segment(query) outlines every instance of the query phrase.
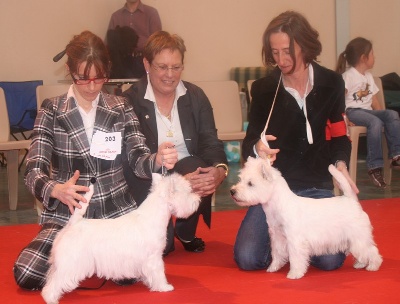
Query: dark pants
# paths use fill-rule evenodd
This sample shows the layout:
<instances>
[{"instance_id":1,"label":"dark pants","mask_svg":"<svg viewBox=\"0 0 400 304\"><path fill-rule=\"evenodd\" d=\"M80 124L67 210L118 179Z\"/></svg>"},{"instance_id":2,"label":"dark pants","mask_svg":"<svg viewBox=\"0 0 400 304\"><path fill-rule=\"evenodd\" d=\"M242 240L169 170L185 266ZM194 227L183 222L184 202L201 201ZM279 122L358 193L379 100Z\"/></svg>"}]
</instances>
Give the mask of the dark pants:
<instances>
[{"instance_id":1,"label":"dark pants","mask_svg":"<svg viewBox=\"0 0 400 304\"><path fill-rule=\"evenodd\" d=\"M186 219L176 219L174 228L172 219L171 219L167 229L167 243L165 253L171 252L174 248L174 233L182 240L191 241L195 236L200 215L203 215L204 222L205 222L209 228L211 224L211 204L212 194L205 197L202 197L200 205L197 211L193 215ZM137 178L129 167L130 165L124 166L124 174L129 186L130 191L134 198L138 206L145 200L151 186L151 180L145 180ZM208 165L201 159L195 156L190 156L181 160L176 163L174 169L169 171L169 173L176 172L183 175L193 172L199 167L208 167Z\"/></svg>"},{"instance_id":2,"label":"dark pants","mask_svg":"<svg viewBox=\"0 0 400 304\"><path fill-rule=\"evenodd\" d=\"M194 239L200 215L202 214L205 222L209 228L211 224L211 204L212 194L202 198L198 210L192 215L186 219L176 219L175 224L175 228L174 230L172 218L167 229L167 244L164 253L168 253L174 249L174 233L181 239L186 241L190 241ZM206 163L199 158L194 156L190 156L177 162L174 168L174 172L184 175L195 171L199 167L207 167Z\"/></svg>"}]
</instances>

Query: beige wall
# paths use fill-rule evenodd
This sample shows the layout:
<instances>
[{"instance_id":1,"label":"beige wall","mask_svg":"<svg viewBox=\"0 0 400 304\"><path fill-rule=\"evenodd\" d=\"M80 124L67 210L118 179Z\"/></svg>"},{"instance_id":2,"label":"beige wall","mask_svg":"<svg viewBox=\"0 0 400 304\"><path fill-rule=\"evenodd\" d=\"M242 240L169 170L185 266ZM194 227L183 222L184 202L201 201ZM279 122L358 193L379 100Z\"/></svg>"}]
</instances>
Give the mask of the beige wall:
<instances>
[{"instance_id":1,"label":"beige wall","mask_svg":"<svg viewBox=\"0 0 400 304\"><path fill-rule=\"evenodd\" d=\"M160 14L164 29L180 35L184 38L188 50L185 60L184 78L188 80L219 80L228 79L230 68L236 66L261 66L261 36L268 22L276 15L285 10L292 9L303 13L314 27L319 31L323 49L320 59L320 63L330 68L335 68L336 58L335 6L335 0L283 0L279 1L257 0L144 0L144 2L157 8ZM104 38L111 13L123 5L124 0L50 0L12 1L0 0L0 81L17 81L37 79L43 79L45 83L52 84L64 78L65 72L62 60L56 64L52 60L53 56L62 50L74 34L88 29ZM400 50L399 32L400 28L400 0L349 0L350 18L350 38L361 35L372 40L377 58L374 73L379 76L393 71L400 74L399 58Z\"/></svg>"},{"instance_id":2,"label":"beige wall","mask_svg":"<svg viewBox=\"0 0 400 304\"><path fill-rule=\"evenodd\" d=\"M375 55L375 66L372 72L377 76L384 75L391 72L395 72L400 74L400 0L349 0L350 4L351 17L350 28L350 37L354 38L358 36L362 36L372 41Z\"/></svg>"}]
</instances>

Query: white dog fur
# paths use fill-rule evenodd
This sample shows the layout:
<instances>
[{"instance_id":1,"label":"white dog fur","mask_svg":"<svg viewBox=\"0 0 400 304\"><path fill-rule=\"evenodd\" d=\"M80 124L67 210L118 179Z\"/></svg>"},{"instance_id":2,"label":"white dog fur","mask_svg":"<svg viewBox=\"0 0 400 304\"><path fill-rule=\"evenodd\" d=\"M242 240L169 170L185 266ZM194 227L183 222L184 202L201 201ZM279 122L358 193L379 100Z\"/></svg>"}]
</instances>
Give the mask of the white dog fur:
<instances>
[{"instance_id":1,"label":"white dog fur","mask_svg":"<svg viewBox=\"0 0 400 304\"><path fill-rule=\"evenodd\" d=\"M315 255L332 254L340 252L351 253L356 260L353 266L358 269L365 268L370 271L377 271L382 263L382 259L374 242L372 234L372 227L368 215L363 211L356 194L354 193L344 175L331 164L328 169L333 176L339 183L344 195L325 199L315 199L300 197L293 193L279 171L269 165L267 161L260 159L249 158L240 173L240 181L231 188L231 195L239 206L249 206L261 203L268 223L271 242L272 262L266 271L275 273L289 261L290 265L290 270L287 276L290 279L302 278L308 269L310 257Z\"/></svg>"},{"instance_id":2,"label":"white dog fur","mask_svg":"<svg viewBox=\"0 0 400 304\"><path fill-rule=\"evenodd\" d=\"M138 209L115 219L83 219L88 204L83 204L84 208L76 209L69 222L60 232L54 242L49 261L51 265L47 275L46 284L41 292L46 304L54 304L58 302L62 295L75 289L82 280L95 274L99 277L117 280L128 278L134 278L140 280L152 291L170 291L174 289L172 285L167 282L162 255L166 244L166 230L171 214L181 218L186 218L192 214L198 209L200 198L197 194L193 193L189 182L183 177L175 173L169 176L163 177L159 174L153 174L152 188L147 198Z\"/></svg>"}]
</instances>

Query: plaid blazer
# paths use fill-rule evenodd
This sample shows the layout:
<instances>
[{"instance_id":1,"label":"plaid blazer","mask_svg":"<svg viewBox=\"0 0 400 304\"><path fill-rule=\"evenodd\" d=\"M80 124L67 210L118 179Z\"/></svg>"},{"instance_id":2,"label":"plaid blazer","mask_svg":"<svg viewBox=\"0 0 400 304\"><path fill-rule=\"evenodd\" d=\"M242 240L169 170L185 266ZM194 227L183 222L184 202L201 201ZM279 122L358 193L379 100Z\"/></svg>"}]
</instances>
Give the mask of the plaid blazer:
<instances>
[{"instance_id":1,"label":"plaid blazer","mask_svg":"<svg viewBox=\"0 0 400 304\"><path fill-rule=\"evenodd\" d=\"M104 160L90 156L90 146L79 110L73 97L67 98L67 94L44 100L35 122L30 150L27 159L27 165L25 175L25 183L28 188L44 205L44 210L41 216L41 223L54 223L64 226L70 216L68 206L49 196L57 183L64 183L72 177L75 170L80 170L80 176L77 184L89 186L90 182L95 181L94 193L85 217L92 218L115 218L136 208L136 204L129 192L124 178L122 166L122 156L118 155L114 160ZM155 158L145 144L145 138L139 130L139 122L132 108L123 97L114 96L100 92L99 102L97 107L94 128L94 133L99 130L105 132L121 132L121 150L125 150L128 162L138 177L150 180Z\"/></svg>"}]
</instances>

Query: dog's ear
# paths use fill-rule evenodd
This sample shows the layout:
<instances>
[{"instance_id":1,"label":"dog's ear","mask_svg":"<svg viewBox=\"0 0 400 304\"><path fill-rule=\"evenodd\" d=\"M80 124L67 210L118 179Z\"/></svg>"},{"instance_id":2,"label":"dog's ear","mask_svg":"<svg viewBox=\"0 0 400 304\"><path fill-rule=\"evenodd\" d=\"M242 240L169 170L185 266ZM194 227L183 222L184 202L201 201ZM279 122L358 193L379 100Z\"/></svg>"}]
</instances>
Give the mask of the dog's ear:
<instances>
[{"instance_id":1,"label":"dog's ear","mask_svg":"<svg viewBox=\"0 0 400 304\"><path fill-rule=\"evenodd\" d=\"M271 167L269 162L264 160L263 160L259 162L259 167L261 174L262 178L267 180L271 180L272 179L271 170L270 172Z\"/></svg>"}]
</instances>

